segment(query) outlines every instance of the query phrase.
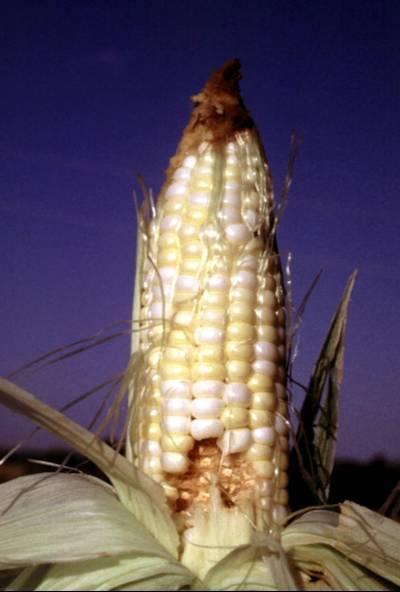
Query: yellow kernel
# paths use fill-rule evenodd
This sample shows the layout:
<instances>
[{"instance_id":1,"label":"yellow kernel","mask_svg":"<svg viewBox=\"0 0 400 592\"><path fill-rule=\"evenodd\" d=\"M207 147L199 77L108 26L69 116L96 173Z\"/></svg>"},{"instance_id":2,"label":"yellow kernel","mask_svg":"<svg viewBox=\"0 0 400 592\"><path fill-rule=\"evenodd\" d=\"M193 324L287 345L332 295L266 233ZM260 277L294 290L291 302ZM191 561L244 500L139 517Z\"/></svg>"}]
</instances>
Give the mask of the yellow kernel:
<instances>
[{"instance_id":1,"label":"yellow kernel","mask_svg":"<svg viewBox=\"0 0 400 592\"><path fill-rule=\"evenodd\" d=\"M268 307L261 306L257 307L255 312L256 314L257 322L261 324L257 326L257 330L263 332L263 327L268 326L268 327L277 325L277 316L275 310ZM261 332L260 336L264 334Z\"/></svg>"},{"instance_id":2,"label":"yellow kernel","mask_svg":"<svg viewBox=\"0 0 400 592\"><path fill-rule=\"evenodd\" d=\"M271 460L273 456L273 451L274 453L273 447L263 444L257 443L253 443L246 453L246 456L249 461L264 460Z\"/></svg>"},{"instance_id":3,"label":"yellow kernel","mask_svg":"<svg viewBox=\"0 0 400 592\"><path fill-rule=\"evenodd\" d=\"M258 254L262 252L264 248L264 244L262 239L258 237L255 237L248 241L244 248L244 253L248 254L249 253Z\"/></svg>"},{"instance_id":4,"label":"yellow kernel","mask_svg":"<svg viewBox=\"0 0 400 592\"><path fill-rule=\"evenodd\" d=\"M230 382L246 382L252 370L250 363L244 361L232 360L227 362L226 366L227 372L227 377Z\"/></svg>"},{"instance_id":5,"label":"yellow kernel","mask_svg":"<svg viewBox=\"0 0 400 592\"><path fill-rule=\"evenodd\" d=\"M203 325L209 325L213 326L222 327L225 325L225 309L221 307L222 308L206 308L200 311L199 316L199 322Z\"/></svg>"},{"instance_id":6,"label":"yellow kernel","mask_svg":"<svg viewBox=\"0 0 400 592\"><path fill-rule=\"evenodd\" d=\"M288 505L289 500L288 491L285 489L279 489L276 493L274 497L275 502L284 506Z\"/></svg>"},{"instance_id":7,"label":"yellow kernel","mask_svg":"<svg viewBox=\"0 0 400 592\"><path fill-rule=\"evenodd\" d=\"M208 361L219 363L223 363L224 359L223 345L216 345L201 345L197 348L198 360L203 362Z\"/></svg>"},{"instance_id":8,"label":"yellow kernel","mask_svg":"<svg viewBox=\"0 0 400 592\"><path fill-rule=\"evenodd\" d=\"M256 334L256 330L254 325L246 323L229 323L227 327L227 339L229 340L241 342L250 342L255 340Z\"/></svg>"},{"instance_id":9,"label":"yellow kernel","mask_svg":"<svg viewBox=\"0 0 400 592\"><path fill-rule=\"evenodd\" d=\"M161 421L160 420L160 411L158 407L148 406L146 405L145 409L144 407L144 412L143 417L146 421L155 422Z\"/></svg>"},{"instance_id":10,"label":"yellow kernel","mask_svg":"<svg viewBox=\"0 0 400 592\"><path fill-rule=\"evenodd\" d=\"M269 460L257 460L253 461L252 465L257 475L266 479L270 479L273 477L274 473L274 464Z\"/></svg>"},{"instance_id":11,"label":"yellow kernel","mask_svg":"<svg viewBox=\"0 0 400 592\"><path fill-rule=\"evenodd\" d=\"M180 254L178 249L174 248L163 248L159 250L157 258L157 263L159 267L168 266L173 266L178 264L180 259Z\"/></svg>"},{"instance_id":12,"label":"yellow kernel","mask_svg":"<svg viewBox=\"0 0 400 592\"><path fill-rule=\"evenodd\" d=\"M235 341L229 341L226 343L225 350L226 354L229 359L240 360L245 361L250 363L253 362L255 356L254 352L254 348L253 344L244 343L240 343Z\"/></svg>"},{"instance_id":13,"label":"yellow kernel","mask_svg":"<svg viewBox=\"0 0 400 592\"><path fill-rule=\"evenodd\" d=\"M249 419L249 415L248 410L240 407L225 407L221 415L221 419L226 429L234 429L243 427L247 427Z\"/></svg>"},{"instance_id":14,"label":"yellow kernel","mask_svg":"<svg viewBox=\"0 0 400 592\"><path fill-rule=\"evenodd\" d=\"M255 306L256 300L256 291L245 288L241 288L237 287L232 289L231 294L232 301L239 301L247 304L251 307Z\"/></svg>"},{"instance_id":15,"label":"yellow kernel","mask_svg":"<svg viewBox=\"0 0 400 592\"><path fill-rule=\"evenodd\" d=\"M278 457L277 461L277 465L280 471L287 471L289 466L289 457L287 453L285 452L280 451Z\"/></svg>"},{"instance_id":16,"label":"yellow kernel","mask_svg":"<svg viewBox=\"0 0 400 592\"><path fill-rule=\"evenodd\" d=\"M223 380L225 377L225 366L222 364L211 362L206 363L201 362L193 364L192 371L192 380L196 381L209 380Z\"/></svg>"},{"instance_id":17,"label":"yellow kernel","mask_svg":"<svg viewBox=\"0 0 400 592\"><path fill-rule=\"evenodd\" d=\"M254 409L254 408L249 411L250 419L250 427L253 429L260 427L267 426L272 426L274 423L274 416L272 412L267 411L260 409Z\"/></svg>"},{"instance_id":18,"label":"yellow kernel","mask_svg":"<svg viewBox=\"0 0 400 592\"><path fill-rule=\"evenodd\" d=\"M173 346L178 346L178 347L185 344L187 345L191 345L191 343L189 335L190 335L188 331L185 331L177 329L174 329L170 331L169 336L169 343Z\"/></svg>"},{"instance_id":19,"label":"yellow kernel","mask_svg":"<svg viewBox=\"0 0 400 592\"><path fill-rule=\"evenodd\" d=\"M199 269L201 263L200 259L190 259L186 258L182 260L180 268L181 273L192 275L196 274Z\"/></svg>"},{"instance_id":20,"label":"yellow kernel","mask_svg":"<svg viewBox=\"0 0 400 592\"><path fill-rule=\"evenodd\" d=\"M179 246L179 239L176 233L170 232L167 232L160 234L158 245L159 249L164 248L178 248Z\"/></svg>"},{"instance_id":21,"label":"yellow kernel","mask_svg":"<svg viewBox=\"0 0 400 592\"><path fill-rule=\"evenodd\" d=\"M271 275L267 275L264 279L263 284L262 284L264 289L268 291L272 291L274 294L276 290L276 282L275 278ZM263 294L264 293L263 291L259 294Z\"/></svg>"},{"instance_id":22,"label":"yellow kernel","mask_svg":"<svg viewBox=\"0 0 400 592\"><path fill-rule=\"evenodd\" d=\"M187 365L189 361L189 353L188 349L182 348L166 346L163 358L167 361L171 363Z\"/></svg>"},{"instance_id":23,"label":"yellow kernel","mask_svg":"<svg viewBox=\"0 0 400 592\"><path fill-rule=\"evenodd\" d=\"M182 255L185 259L185 257L200 259L203 253L205 252L206 248L200 240L188 242L182 245Z\"/></svg>"},{"instance_id":24,"label":"yellow kernel","mask_svg":"<svg viewBox=\"0 0 400 592\"><path fill-rule=\"evenodd\" d=\"M258 392L253 392L252 399L251 407L255 409L259 409L267 411L275 411L277 407L277 403L278 403L276 394L272 391Z\"/></svg>"},{"instance_id":25,"label":"yellow kernel","mask_svg":"<svg viewBox=\"0 0 400 592\"><path fill-rule=\"evenodd\" d=\"M143 436L142 434L143 439L152 440L159 440L161 436L161 430L160 425L159 423L155 423L151 422L153 423L147 423L147 424L143 426Z\"/></svg>"},{"instance_id":26,"label":"yellow kernel","mask_svg":"<svg viewBox=\"0 0 400 592\"><path fill-rule=\"evenodd\" d=\"M253 392L266 391L272 390L274 386L274 378L269 375L258 373L256 373L249 379L248 386Z\"/></svg>"},{"instance_id":27,"label":"yellow kernel","mask_svg":"<svg viewBox=\"0 0 400 592\"><path fill-rule=\"evenodd\" d=\"M207 219L208 215L208 208L196 206L191 206L189 211L190 219L193 223L200 224L204 223Z\"/></svg>"},{"instance_id":28,"label":"yellow kernel","mask_svg":"<svg viewBox=\"0 0 400 592\"><path fill-rule=\"evenodd\" d=\"M281 471L278 476L277 483L277 487L281 489L283 489L287 487L289 482L288 475L289 474L285 471Z\"/></svg>"},{"instance_id":29,"label":"yellow kernel","mask_svg":"<svg viewBox=\"0 0 400 592\"><path fill-rule=\"evenodd\" d=\"M160 372L162 380L181 380L190 379L190 369L188 365L176 364L170 363L163 361L160 365Z\"/></svg>"},{"instance_id":30,"label":"yellow kernel","mask_svg":"<svg viewBox=\"0 0 400 592\"><path fill-rule=\"evenodd\" d=\"M197 239L198 239L199 233L199 229L198 225L191 223L187 223L185 222L180 229L179 235L183 243L184 242L192 242Z\"/></svg>"},{"instance_id":31,"label":"yellow kernel","mask_svg":"<svg viewBox=\"0 0 400 592\"><path fill-rule=\"evenodd\" d=\"M181 214L185 207L185 202L183 198L182 200L182 196L175 196L177 197L172 197L165 201L164 204L164 215L179 214Z\"/></svg>"},{"instance_id":32,"label":"yellow kernel","mask_svg":"<svg viewBox=\"0 0 400 592\"><path fill-rule=\"evenodd\" d=\"M149 366L153 368L157 368L160 362L162 355L161 348L158 347L153 349L148 353L148 357L147 358Z\"/></svg>"},{"instance_id":33,"label":"yellow kernel","mask_svg":"<svg viewBox=\"0 0 400 592\"><path fill-rule=\"evenodd\" d=\"M205 306L212 307L226 307L228 302L228 293L223 291L205 290L202 301Z\"/></svg>"},{"instance_id":34,"label":"yellow kernel","mask_svg":"<svg viewBox=\"0 0 400 592\"><path fill-rule=\"evenodd\" d=\"M176 452L187 453L193 448L194 444L194 440L191 436L183 434L164 434L161 439L161 447L163 451L168 452Z\"/></svg>"},{"instance_id":35,"label":"yellow kernel","mask_svg":"<svg viewBox=\"0 0 400 592\"><path fill-rule=\"evenodd\" d=\"M265 324L267 325L260 325L257 329L258 336L260 337L260 341L266 341L273 344L277 344L279 339L278 332L276 326Z\"/></svg>"},{"instance_id":36,"label":"yellow kernel","mask_svg":"<svg viewBox=\"0 0 400 592\"><path fill-rule=\"evenodd\" d=\"M231 304L228 310L229 317L231 321L236 321L252 324L255 322L255 315L254 308L249 306L243 301L236 301Z\"/></svg>"}]
</instances>

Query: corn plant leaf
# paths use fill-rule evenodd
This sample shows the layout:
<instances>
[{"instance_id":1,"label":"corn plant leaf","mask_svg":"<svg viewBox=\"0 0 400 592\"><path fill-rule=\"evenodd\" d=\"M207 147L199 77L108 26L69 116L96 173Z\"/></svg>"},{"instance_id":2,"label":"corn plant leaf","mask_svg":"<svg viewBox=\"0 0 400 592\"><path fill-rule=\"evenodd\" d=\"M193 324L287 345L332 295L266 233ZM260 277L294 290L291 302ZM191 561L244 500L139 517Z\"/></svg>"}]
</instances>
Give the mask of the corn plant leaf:
<instances>
[{"instance_id":1,"label":"corn plant leaf","mask_svg":"<svg viewBox=\"0 0 400 592\"><path fill-rule=\"evenodd\" d=\"M324 510L311 510L290 524L282 533L282 545L289 554L298 553L300 547L310 545L325 545L338 551L348 560L353 562L368 572L400 587L400 558L399 554L400 524L377 513L351 502L346 502L340 505L340 513Z\"/></svg>"},{"instance_id":2,"label":"corn plant leaf","mask_svg":"<svg viewBox=\"0 0 400 592\"><path fill-rule=\"evenodd\" d=\"M134 516L120 502L107 485L103 485L100 481L80 475L73 475L46 473L22 477L4 484L0 488L0 565L4 570L20 566L59 562L67 562L126 554L147 555L169 560L173 559L167 551Z\"/></svg>"},{"instance_id":3,"label":"corn plant leaf","mask_svg":"<svg viewBox=\"0 0 400 592\"><path fill-rule=\"evenodd\" d=\"M52 432L95 463L111 480L122 502L136 517L169 551L173 556L177 556L177 550L179 541L177 532L168 510L162 488L115 451L98 437L58 411L40 401L30 393L5 379L0 377L0 402L6 406Z\"/></svg>"},{"instance_id":4,"label":"corn plant leaf","mask_svg":"<svg viewBox=\"0 0 400 592\"><path fill-rule=\"evenodd\" d=\"M291 457L291 470L292 484L296 484L298 507L328 502L330 481L334 463L336 447L336 436L338 424L340 387L343 373L344 337L350 299L357 272L353 272L349 279L314 368L299 417L299 426ZM291 504L295 509L297 504Z\"/></svg>"},{"instance_id":5,"label":"corn plant leaf","mask_svg":"<svg viewBox=\"0 0 400 592\"><path fill-rule=\"evenodd\" d=\"M15 579L8 589L16 592L21 590L48 591L76 591L83 590L100 591L121 590L176 590L184 586L189 586L194 577L185 567L171 559L144 555L133 554L129 556L109 557L104 557L92 560L63 563L25 570L27 572Z\"/></svg>"},{"instance_id":6,"label":"corn plant leaf","mask_svg":"<svg viewBox=\"0 0 400 592\"><path fill-rule=\"evenodd\" d=\"M278 541L265 537L264 541L260 541L255 545L247 545L239 547L230 553L210 570L204 580L205 587L212 590L297 590L291 570L284 552Z\"/></svg>"}]
</instances>

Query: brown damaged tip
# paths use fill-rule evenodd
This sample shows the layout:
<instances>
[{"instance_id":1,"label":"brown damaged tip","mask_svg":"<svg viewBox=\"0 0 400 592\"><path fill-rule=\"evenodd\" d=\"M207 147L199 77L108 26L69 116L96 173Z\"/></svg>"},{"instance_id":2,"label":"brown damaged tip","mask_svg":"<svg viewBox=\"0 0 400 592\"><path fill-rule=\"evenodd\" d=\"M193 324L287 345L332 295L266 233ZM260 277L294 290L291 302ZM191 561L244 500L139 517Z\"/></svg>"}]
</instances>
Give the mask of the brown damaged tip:
<instances>
[{"instance_id":1,"label":"brown damaged tip","mask_svg":"<svg viewBox=\"0 0 400 592\"><path fill-rule=\"evenodd\" d=\"M171 160L167 175L171 174L184 158L186 154L195 149L201 142L206 141L213 143L225 142L232 138L236 132L243 131L254 127L254 123L241 98L239 84L241 77L241 65L239 59L234 59L227 62L219 69L213 72L201 92L191 98L195 105L188 124L185 129L176 154Z\"/></svg>"}]
</instances>

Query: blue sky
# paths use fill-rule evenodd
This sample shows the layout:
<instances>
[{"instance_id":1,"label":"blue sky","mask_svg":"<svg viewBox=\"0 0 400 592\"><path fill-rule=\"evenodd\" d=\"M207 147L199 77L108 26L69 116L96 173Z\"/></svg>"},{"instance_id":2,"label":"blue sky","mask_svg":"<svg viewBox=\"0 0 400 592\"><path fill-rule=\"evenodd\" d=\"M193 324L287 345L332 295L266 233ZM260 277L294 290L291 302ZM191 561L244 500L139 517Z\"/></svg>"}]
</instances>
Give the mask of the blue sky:
<instances>
[{"instance_id":1,"label":"blue sky","mask_svg":"<svg viewBox=\"0 0 400 592\"><path fill-rule=\"evenodd\" d=\"M0 298L0 371L2 375L48 350L99 331L113 323L129 319L133 286L135 221L132 192L139 172L156 193L190 112L190 96L199 91L213 69L235 56L243 65L242 95L260 130L279 194L286 170L291 130L301 135L302 143L288 206L280 227L279 238L283 258L292 253L293 297L297 305L319 268L324 270L304 320L296 372L297 379L306 382L349 273L356 268L360 269L350 309L341 410L338 455L362 460L380 454L399 459L398 353L400 326L398 310L400 275L398 261L399 241L399 40L400 10L398 2L208 1L202 3L116 0L111 2L36 1L4 0L0 6L2 92L0 96L0 246L3 258ZM92 385L124 369L128 354L128 336L123 336L99 350L15 380L58 407ZM26 424L4 411L1 421L1 445L15 443L27 430ZM84 423L96 404L93 400L72 411L72 415ZM31 445L46 446L49 440L42 434ZM300 393L293 403L300 406Z\"/></svg>"}]
</instances>

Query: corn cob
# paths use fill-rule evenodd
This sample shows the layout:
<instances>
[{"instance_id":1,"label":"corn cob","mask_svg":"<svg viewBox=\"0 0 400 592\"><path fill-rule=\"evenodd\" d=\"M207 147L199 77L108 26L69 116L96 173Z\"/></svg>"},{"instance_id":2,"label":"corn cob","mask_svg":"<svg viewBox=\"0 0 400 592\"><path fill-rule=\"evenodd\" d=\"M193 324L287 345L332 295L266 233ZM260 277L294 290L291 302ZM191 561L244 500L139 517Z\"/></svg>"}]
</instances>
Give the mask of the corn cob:
<instances>
[{"instance_id":1,"label":"corn cob","mask_svg":"<svg viewBox=\"0 0 400 592\"><path fill-rule=\"evenodd\" d=\"M135 392L134 414L130 430L130 441L136 465L163 485L182 538L183 561L192 567L203 546L224 544L223 555L234 544L249 542L252 531L257 530L274 534L287 514L288 427L285 376L285 307L283 281L276 244L272 180L257 130L239 95L240 63L235 59L213 74L202 92L193 98L195 107L176 154L171 160L164 186L143 232L144 246L137 276L141 282L135 309L140 316L140 327L133 346L143 355L145 369ZM222 518L225 541L218 531L207 537L215 518Z\"/></svg>"}]
</instances>

